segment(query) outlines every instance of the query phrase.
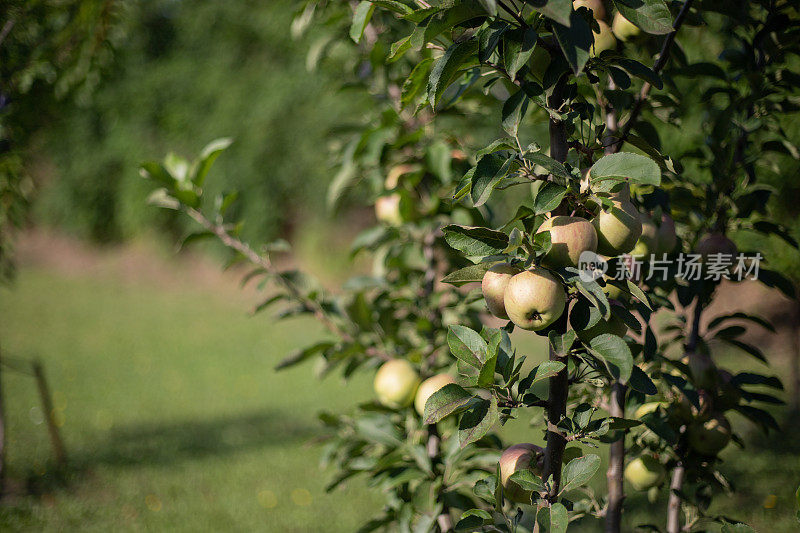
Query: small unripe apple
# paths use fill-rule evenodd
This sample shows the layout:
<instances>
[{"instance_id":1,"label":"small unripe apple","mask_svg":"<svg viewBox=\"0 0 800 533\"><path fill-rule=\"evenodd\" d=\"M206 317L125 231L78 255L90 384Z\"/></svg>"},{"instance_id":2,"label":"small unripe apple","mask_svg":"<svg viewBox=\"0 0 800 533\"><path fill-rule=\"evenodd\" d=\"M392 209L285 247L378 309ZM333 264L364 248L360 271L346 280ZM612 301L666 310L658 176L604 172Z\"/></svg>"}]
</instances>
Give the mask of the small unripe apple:
<instances>
[{"instance_id":1,"label":"small unripe apple","mask_svg":"<svg viewBox=\"0 0 800 533\"><path fill-rule=\"evenodd\" d=\"M393 359L383 364L376 373L373 384L375 392L379 402L387 407L398 408L410 405L414 399L420 380L418 374L414 368L408 361L401 359Z\"/></svg>"},{"instance_id":2,"label":"small unripe apple","mask_svg":"<svg viewBox=\"0 0 800 533\"><path fill-rule=\"evenodd\" d=\"M708 256L716 254L727 254L735 257L738 253L738 249L736 245L722 233L714 232L704 237L697 245L695 249L696 253L701 255L703 260L707 260Z\"/></svg>"},{"instance_id":3,"label":"small unripe apple","mask_svg":"<svg viewBox=\"0 0 800 533\"><path fill-rule=\"evenodd\" d=\"M545 328L557 320L564 311L566 300L565 290L559 279L549 271L540 267L535 267L530 270L524 271L512 277L507 286L504 295L505 310L515 325L523 329L537 331Z\"/></svg>"},{"instance_id":4,"label":"small unripe apple","mask_svg":"<svg viewBox=\"0 0 800 533\"><path fill-rule=\"evenodd\" d=\"M598 240L597 252L611 258L630 252L634 247L642 232L642 224L636 207L629 201L616 198L613 202L613 207L608 210L601 210L592 222L597 232Z\"/></svg>"},{"instance_id":5,"label":"small unripe apple","mask_svg":"<svg viewBox=\"0 0 800 533\"><path fill-rule=\"evenodd\" d=\"M392 193L388 195L379 197L375 203L375 212L377 220L392 226L400 226L403 222L403 218L401 212L401 197L399 193Z\"/></svg>"},{"instance_id":6,"label":"small unripe apple","mask_svg":"<svg viewBox=\"0 0 800 533\"><path fill-rule=\"evenodd\" d=\"M630 294L616 285L609 282L610 277L609 279L606 275L606 284L603 288L608 298L612 300L617 300L621 302L625 302L629 300Z\"/></svg>"},{"instance_id":7,"label":"small unripe apple","mask_svg":"<svg viewBox=\"0 0 800 533\"><path fill-rule=\"evenodd\" d=\"M589 221L580 217L562 216L554 216L544 221L536 233L549 231L552 245L550 250L543 259L543 264L554 268L567 267L577 267L581 253L588 251L595 252L597 247L597 236L596 231Z\"/></svg>"},{"instance_id":8,"label":"small unripe apple","mask_svg":"<svg viewBox=\"0 0 800 533\"><path fill-rule=\"evenodd\" d=\"M658 246L656 252L659 256L671 253L675 248L677 244L677 234L674 220L667 214L662 214L661 223L658 229Z\"/></svg>"},{"instance_id":9,"label":"small unripe apple","mask_svg":"<svg viewBox=\"0 0 800 533\"><path fill-rule=\"evenodd\" d=\"M663 465L654 457L650 455L643 455L631 461L625 468L624 473L625 479L632 485L635 490L641 491L645 491L661 483L665 475L665 471Z\"/></svg>"},{"instance_id":10,"label":"small unripe apple","mask_svg":"<svg viewBox=\"0 0 800 533\"><path fill-rule=\"evenodd\" d=\"M521 272L521 269L505 263L501 263L493 266L486 272L482 280L481 286L486 305L491 313L498 318L505 319L509 318L505 308L504 297L506 288L511 278L515 275Z\"/></svg>"},{"instance_id":11,"label":"small unripe apple","mask_svg":"<svg viewBox=\"0 0 800 533\"><path fill-rule=\"evenodd\" d=\"M722 414L705 421L697 421L690 426L688 432L688 440L691 447L699 453L705 456L712 457L716 455L727 446L731 438L731 425Z\"/></svg>"},{"instance_id":12,"label":"small unripe apple","mask_svg":"<svg viewBox=\"0 0 800 533\"><path fill-rule=\"evenodd\" d=\"M599 26L599 33L593 30L594 42L590 54L593 57L599 55L602 51L614 48L616 45L616 38L615 38L611 28L605 22L598 20L597 23Z\"/></svg>"},{"instance_id":13,"label":"small unripe apple","mask_svg":"<svg viewBox=\"0 0 800 533\"><path fill-rule=\"evenodd\" d=\"M602 0L573 0L573 6L574 10L578 10L579 7L585 7L591 10L594 18L597 20L603 20L606 16L606 11L604 6Z\"/></svg>"},{"instance_id":14,"label":"small unripe apple","mask_svg":"<svg viewBox=\"0 0 800 533\"><path fill-rule=\"evenodd\" d=\"M425 414L424 413L426 403L431 396L446 385L451 384L456 382L454 378L447 374L438 374L427 379L420 384L416 394L414 405L416 410L421 415Z\"/></svg>"},{"instance_id":15,"label":"small unripe apple","mask_svg":"<svg viewBox=\"0 0 800 533\"><path fill-rule=\"evenodd\" d=\"M502 454L499 461L500 469L501 482L503 486L505 497L514 502L530 504L532 492L524 489L516 483L509 480L512 474L521 470L532 470L536 475L541 476L543 465L543 449L536 445L528 443L521 443L509 447Z\"/></svg>"},{"instance_id":16,"label":"small unripe apple","mask_svg":"<svg viewBox=\"0 0 800 533\"><path fill-rule=\"evenodd\" d=\"M615 36L622 41L625 41L640 34L641 30L634 24L628 20L619 12L617 12L614 17L612 24L612 30Z\"/></svg>"},{"instance_id":17,"label":"small unripe apple","mask_svg":"<svg viewBox=\"0 0 800 533\"><path fill-rule=\"evenodd\" d=\"M658 228L649 216L644 214L640 214L642 229L641 234L630 254L634 257L641 260L646 260L650 258L651 254L655 253L659 246L658 235Z\"/></svg>"}]
</instances>

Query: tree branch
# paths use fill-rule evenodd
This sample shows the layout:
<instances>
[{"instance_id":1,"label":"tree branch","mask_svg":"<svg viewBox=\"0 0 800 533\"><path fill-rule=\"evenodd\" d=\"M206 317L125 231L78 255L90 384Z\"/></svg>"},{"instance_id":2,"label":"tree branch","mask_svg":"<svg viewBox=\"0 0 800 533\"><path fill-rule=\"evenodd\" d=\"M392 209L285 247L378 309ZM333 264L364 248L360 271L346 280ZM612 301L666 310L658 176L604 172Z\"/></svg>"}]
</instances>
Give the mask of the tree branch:
<instances>
[{"instance_id":1,"label":"tree branch","mask_svg":"<svg viewBox=\"0 0 800 533\"><path fill-rule=\"evenodd\" d=\"M625 458L625 431L620 438L610 444L609 457L609 466L607 472L608 504L605 519L605 533L619 533L621 529L622 510L625 497L623 477ZM612 385L609 415L616 417L624 417L624 407L626 391L626 386L616 381Z\"/></svg>"},{"instance_id":2,"label":"tree branch","mask_svg":"<svg viewBox=\"0 0 800 533\"><path fill-rule=\"evenodd\" d=\"M636 122L651 89L651 83L645 82L642 87L629 116L622 128L621 136L612 143L613 154L619 152L630 134L632 128ZM664 67L668 58L677 33L682 25L685 18L694 0L686 0L684 3L673 24L673 31L668 34L662 46L659 56L654 65L653 70L658 75Z\"/></svg>"},{"instance_id":3,"label":"tree branch","mask_svg":"<svg viewBox=\"0 0 800 533\"><path fill-rule=\"evenodd\" d=\"M206 216L196 209L185 207L187 214L204 228L215 235L225 246L238 252L253 264L263 269L287 291L292 298L308 309L323 326L344 341L350 343L356 342L354 338L331 319L326 313L320 303L308 298L301 293L297 286L278 272L268 257L258 253L247 244L229 233L224 226L211 222ZM391 356L372 347L368 347L365 351L368 355L380 358L384 360L391 360Z\"/></svg>"}]
</instances>

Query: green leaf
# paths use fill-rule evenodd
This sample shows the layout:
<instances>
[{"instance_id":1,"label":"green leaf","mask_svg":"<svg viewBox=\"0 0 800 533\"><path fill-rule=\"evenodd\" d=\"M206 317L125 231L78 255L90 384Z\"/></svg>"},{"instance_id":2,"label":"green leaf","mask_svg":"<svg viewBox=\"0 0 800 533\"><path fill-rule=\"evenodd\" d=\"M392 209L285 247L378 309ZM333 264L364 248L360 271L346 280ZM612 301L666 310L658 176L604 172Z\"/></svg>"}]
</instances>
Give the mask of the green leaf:
<instances>
[{"instance_id":1,"label":"green leaf","mask_svg":"<svg viewBox=\"0 0 800 533\"><path fill-rule=\"evenodd\" d=\"M567 509L562 503L553 503L549 509L550 533L566 533L568 528L569 520Z\"/></svg>"},{"instance_id":2,"label":"green leaf","mask_svg":"<svg viewBox=\"0 0 800 533\"><path fill-rule=\"evenodd\" d=\"M477 165L473 175L470 194L474 206L477 207L484 204L488 199L494 189L501 180L507 176L514 158L509 158L496 154L490 154L481 158Z\"/></svg>"},{"instance_id":3,"label":"green leaf","mask_svg":"<svg viewBox=\"0 0 800 533\"><path fill-rule=\"evenodd\" d=\"M565 364L558 361L544 361L537 367L535 376L531 383L535 383L554 376L565 368Z\"/></svg>"},{"instance_id":4,"label":"green leaf","mask_svg":"<svg viewBox=\"0 0 800 533\"><path fill-rule=\"evenodd\" d=\"M220 138L211 142L203 148L199 157L199 163L193 173L192 181L198 188L202 186L209 171L214 162L219 155L230 146L233 140L229 138Z\"/></svg>"},{"instance_id":5,"label":"green leaf","mask_svg":"<svg viewBox=\"0 0 800 533\"><path fill-rule=\"evenodd\" d=\"M590 181L595 182L610 179L627 179L633 182L658 186L661 182L661 172L657 163L651 159L642 155L624 152L607 155L598 160L590 169Z\"/></svg>"},{"instance_id":6,"label":"green leaf","mask_svg":"<svg viewBox=\"0 0 800 533\"><path fill-rule=\"evenodd\" d=\"M590 50L593 44L594 40L591 28L585 19L573 10L570 16L570 25L565 25L555 22L553 24L553 30L566 59L576 76L579 75L588 60L590 56Z\"/></svg>"},{"instance_id":7,"label":"green leaf","mask_svg":"<svg viewBox=\"0 0 800 533\"><path fill-rule=\"evenodd\" d=\"M487 511L480 509L470 509L462 514L460 519L455 528L456 531L473 531L488 522L492 522L492 515Z\"/></svg>"},{"instance_id":8,"label":"green leaf","mask_svg":"<svg viewBox=\"0 0 800 533\"><path fill-rule=\"evenodd\" d=\"M491 400L482 400L463 414L459 423L459 443L462 448L482 438L499 420L499 414L496 397L492 396Z\"/></svg>"},{"instance_id":9,"label":"green leaf","mask_svg":"<svg viewBox=\"0 0 800 533\"><path fill-rule=\"evenodd\" d=\"M617 63L630 74L650 83L652 85L658 89L663 89L663 82L658 74L650 68L643 64L635 60L628 58L617 59Z\"/></svg>"},{"instance_id":10,"label":"green leaf","mask_svg":"<svg viewBox=\"0 0 800 533\"><path fill-rule=\"evenodd\" d=\"M443 228L446 242L455 249L460 251L469 257L480 257L500 254L508 245L508 236L504 233L483 227L475 226L462 226L451 224Z\"/></svg>"},{"instance_id":11,"label":"green leaf","mask_svg":"<svg viewBox=\"0 0 800 533\"><path fill-rule=\"evenodd\" d=\"M447 340L452 354L458 359L475 368L480 369L486 361L488 356L488 345L479 333L465 326L457 325L451 325L448 329Z\"/></svg>"},{"instance_id":12,"label":"green leaf","mask_svg":"<svg viewBox=\"0 0 800 533\"><path fill-rule=\"evenodd\" d=\"M531 28L516 29L506 32L504 36L504 47L503 52L506 71L512 79L515 79L517 73L528 61L534 50L538 36L536 32Z\"/></svg>"},{"instance_id":13,"label":"green leaf","mask_svg":"<svg viewBox=\"0 0 800 533\"><path fill-rule=\"evenodd\" d=\"M371 2L365 0L360 2L354 11L352 22L349 34L351 38L355 43L359 43L362 37L366 27L370 20L375 9L375 5Z\"/></svg>"},{"instance_id":14,"label":"green leaf","mask_svg":"<svg viewBox=\"0 0 800 533\"><path fill-rule=\"evenodd\" d=\"M313 345L296 351L282 360L276 365L275 370L281 370L298 364L319 353L332 347L334 343L328 342L320 342Z\"/></svg>"},{"instance_id":15,"label":"green leaf","mask_svg":"<svg viewBox=\"0 0 800 533\"><path fill-rule=\"evenodd\" d=\"M456 286L460 286L467 283L474 282L481 282L486 272L491 267L492 263L487 262L468 266L449 274L441 280L443 283L447 283Z\"/></svg>"},{"instance_id":16,"label":"green leaf","mask_svg":"<svg viewBox=\"0 0 800 533\"><path fill-rule=\"evenodd\" d=\"M622 383L626 383L631 375L633 364L633 358L629 348L623 339L612 334L606 333L593 338L590 342L590 351L610 365L612 365L611 372Z\"/></svg>"},{"instance_id":17,"label":"green leaf","mask_svg":"<svg viewBox=\"0 0 800 533\"><path fill-rule=\"evenodd\" d=\"M379 6L402 15L413 13L413 9L406 5L398 1L394 0L368 0L372 3Z\"/></svg>"},{"instance_id":18,"label":"green leaf","mask_svg":"<svg viewBox=\"0 0 800 533\"><path fill-rule=\"evenodd\" d=\"M527 111L529 100L524 91L520 89L508 98L505 102L502 109L502 127L508 133L513 136L517 136L519 126Z\"/></svg>"},{"instance_id":19,"label":"green leaf","mask_svg":"<svg viewBox=\"0 0 800 533\"><path fill-rule=\"evenodd\" d=\"M175 187L177 182L175 179L164 166L157 162L152 161L141 164L140 169L140 173L144 178L148 178L158 182L167 187L170 192Z\"/></svg>"},{"instance_id":20,"label":"green leaf","mask_svg":"<svg viewBox=\"0 0 800 533\"><path fill-rule=\"evenodd\" d=\"M387 416L380 415L360 417L356 421L356 431L368 440L391 446L399 447L403 445L402 433L391 421Z\"/></svg>"},{"instance_id":21,"label":"green leaf","mask_svg":"<svg viewBox=\"0 0 800 533\"><path fill-rule=\"evenodd\" d=\"M566 357L577 338L577 334L574 330L570 329L562 335L555 331L551 331L548 335L550 345L555 355L559 357Z\"/></svg>"},{"instance_id":22,"label":"green leaf","mask_svg":"<svg viewBox=\"0 0 800 533\"><path fill-rule=\"evenodd\" d=\"M649 309L652 311L653 309L648 297L642 290L640 287L630 280L626 280L627 284L628 292L638 299L642 303Z\"/></svg>"},{"instance_id":23,"label":"green leaf","mask_svg":"<svg viewBox=\"0 0 800 533\"><path fill-rule=\"evenodd\" d=\"M596 473L600 467L601 461L599 455L590 454L572 460L565 466L562 472L562 485L560 493L572 490L586 484Z\"/></svg>"},{"instance_id":24,"label":"green leaf","mask_svg":"<svg viewBox=\"0 0 800 533\"><path fill-rule=\"evenodd\" d=\"M553 20L565 26L570 26L571 22L570 16L572 12L572 0L525 0L525 3L530 5L536 10L543 14L548 18Z\"/></svg>"},{"instance_id":25,"label":"green leaf","mask_svg":"<svg viewBox=\"0 0 800 533\"><path fill-rule=\"evenodd\" d=\"M673 23L672 16L664 0L614 0L614 5L623 17L647 33L654 34L665 34L670 33L673 29Z\"/></svg>"},{"instance_id":26,"label":"green leaf","mask_svg":"<svg viewBox=\"0 0 800 533\"><path fill-rule=\"evenodd\" d=\"M498 20L493 20L488 26L479 32L479 61L484 62L490 59L497 47L503 34L511 28L508 23Z\"/></svg>"},{"instance_id":27,"label":"green leaf","mask_svg":"<svg viewBox=\"0 0 800 533\"><path fill-rule=\"evenodd\" d=\"M629 382L631 388L647 395L653 395L657 394L658 390L656 386L643 370L637 366L633 366Z\"/></svg>"},{"instance_id":28,"label":"green leaf","mask_svg":"<svg viewBox=\"0 0 800 533\"><path fill-rule=\"evenodd\" d=\"M472 39L470 40L455 43L448 48L444 55L437 60L433 66L428 85L428 98L432 106L435 110L443 92L452 82L459 70L465 65L474 65L477 51L477 41Z\"/></svg>"},{"instance_id":29,"label":"green leaf","mask_svg":"<svg viewBox=\"0 0 800 533\"><path fill-rule=\"evenodd\" d=\"M552 182L548 182L538 181L537 188L533 191L534 197L534 213L538 215L548 213L557 208L561 203L566 193L567 189Z\"/></svg>"},{"instance_id":30,"label":"green leaf","mask_svg":"<svg viewBox=\"0 0 800 533\"><path fill-rule=\"evenodd\" d=\"M402 108L406 107L415 100L422 90L426 87L426 83L431 66L434 60L430 58L426 58L419 63L414 67L402 86L401 95L401 104Z\"/></svg>"},{"instance_id":31,"label":"green leaf","mask_svg":"<svg viewBox=\"0 0 800 533\"><path fill-rule=\"evenodd\" d=\"M541 152L533 152L524 154L524 158L546 169L552 175L559 178L564 181L564 185L568 181L572 179L572 176L563 164L549 156Z\"/></svg>"},{"instance_id":32,"label":"green leaf","mask_svg":"<svg viewBox=\"0 0 800 533\"><path fill-rule=\"evenodd\" d=\"M509 479L524 489L536 492L542 492L546 490L545 485L541 478L537 476L530 470L526 469L522 469L512 474Z\"/></svg>"},{"instance_id":33,"label":"green leaf","mask_svg":"<svg viewBox=\"0 0 800 533\"><path fill-rule=\"evenodd\" d=\"M443 387L430 396L426 403L423 417L426 424L434 424L448 416L458 412L467 406L474 396L458 385L451 383Z\"/></svg>"}]
</instances>

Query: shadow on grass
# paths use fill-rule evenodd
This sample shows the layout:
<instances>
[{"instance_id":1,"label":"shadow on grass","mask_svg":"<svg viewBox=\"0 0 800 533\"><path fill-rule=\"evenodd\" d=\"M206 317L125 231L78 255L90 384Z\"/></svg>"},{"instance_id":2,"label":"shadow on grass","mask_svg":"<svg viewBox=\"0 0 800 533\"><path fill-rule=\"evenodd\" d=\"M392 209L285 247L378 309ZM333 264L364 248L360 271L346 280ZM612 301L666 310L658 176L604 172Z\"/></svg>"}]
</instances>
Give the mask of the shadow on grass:
<instances>
[{"instance_id":1,"label":"shadow on grass","mask_svg":"<svg viewBox=\"0 0 800 533\"><path fill-rule=\"evenodd\" d=\"M260 411L233 415L204 420L189 420L172 423L140 424L111 428L104 439L98 441L94 446L72 454L67 467L59 467L53 464L48 465L44 473L28 472L25 490L28 494L43 494L68 485L90 475L94 469L104 466L131 468L175 464L184 461L213 456L221 456L306 441L318 434L318 428L312 425L299 424L289 419L279 411Z\"/></svg>"}]
</instances>

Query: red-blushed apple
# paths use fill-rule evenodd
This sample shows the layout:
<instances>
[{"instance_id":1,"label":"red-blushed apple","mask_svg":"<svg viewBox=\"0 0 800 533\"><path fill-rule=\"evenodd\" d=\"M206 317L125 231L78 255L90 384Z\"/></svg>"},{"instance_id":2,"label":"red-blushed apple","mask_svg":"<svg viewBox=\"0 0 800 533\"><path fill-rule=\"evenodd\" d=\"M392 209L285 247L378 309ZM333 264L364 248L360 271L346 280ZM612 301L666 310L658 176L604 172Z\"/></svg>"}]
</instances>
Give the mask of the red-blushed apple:
<instances>
[{"instance_id":1,"label":"red-blushed apple","mask_svg":"<svg viewBox=\"0 0 800 533\"><path fill-rule=\"evenodd\" d=\"M645 491L659 484L663 481L665 475L665 471L663 466L656 458L649 454L645 454L629 462L624 471L624 478L631 484L635 490L641 491Z\"/></svg>"},{"instance_id":2,"label":"red-blushed apple","mask_svg":"<svg viewBox=\"0 0 800 533\"><path fill-rule=\"evenodd\" d=\"M709 256L719 254L727 254L735 257L738 253L738 248L732 241L723 234L718 232L714 232L701 239L695 248L695 253L700 254L703 260L707 260Z\"/></svg>"},{"instance_id":3,"label":"red-blushed apple","mask_svg":"<svg viewBox=\"0 0 800 533\"><path fill-rule=\"evenodd\" d=\"M375 202L375 212L377 220L391 226L399 226L404 222L401 213L401 197L399 193L391 193L391 194L379 197Z\"/></svg>"},{"instance_id":4,"label":"red-blushed apple","mask_svg":"<svg viewBox=\"0 0 800 533\"><path fill-rule=\"evenodd\" d=\"M486 272L482 280L481 288L488 310L495 316L502 319L508 319L504 301L504 296L506 288L511 278L515 275L521 272L520 268L504 263L494 265Z\"/></svg>"},{"instance_id":5,"label":"red-blushed apple","mask_svg":"<svg viewBox=\"0 0 800 533\"><path fill-rule=\"evenodd\" d=\"M446 385L451 384L456 382L454 378L447 374L438 374L423 381L417 390L414 404L416 410L420 415L424 415L425 406L429 398L436 392Z\"/></svg>"},{"instance_id":6,"label":"red-blushed apple","mask_svg":"<svg viewBox=\"0 0 800 533\"><path fill-rule=\"evenodd\" d=\"M529 470L541 477L543 465L543 449L536 445L528 443L521 443L508 447L502 454L499 461L501 481L504 489L504 494L506 498L517 503L531 504L531 491L524 489L516 483L509 480L512 474L521 470Z\"/></svg>"},{"instance_id":7,"label":"red-blushed apple","mask_svg":"<svg viewBox=\"0 0 800 533\"><path fill-rule=\"evenodd\" d=\"M582 253L586 251L595 252L597 247L597 236L596 231L589 221L580 217L562 216L556 216L546 219L537 231L537 233L549 231L551 241L551 248L542 261L544 265L556 268L565 267L577 267Z\"/></svg>"},{"instance_id":8,"label":"red-blushed apple","mask_svg":"<svg viewBox=\"0 0 800 533\"><path fill-rule=\"evenodd\" d=\"M566 300L564 287L557 277L548 270L541 267L535 267L513 276L506 287L504 295L505 310L509 318L517 326L523 329L537 331L545 328L557 320L564 311Z\"/></svg>"},{"instance_id":9,"label":"red-blushed apple","mask_svg":"<svg viewBox=\"0 0 800 533\"><path fill-rule=\"evenodd\" d=\"M410 405L414 399L420 380L417 372L408 361L401 359L393 359L383 364L376 373L373 384L375 392L379 402L387 407L398 408Z\"/></svg>"},{"instance_id":10,"label":"red-blushed apple","mask_svg":"<svg viewBox=\"0 0 800 533\"><path fill-rule=\"evenodd\" d=\"M615 257L630 252L634 247L642 232L642 226L638 211L630 201L621 199L613 199L611 208L601 210L592 222L597 232L598 240L597 253L610 257Z\"/></svg>"}]
</instances>

